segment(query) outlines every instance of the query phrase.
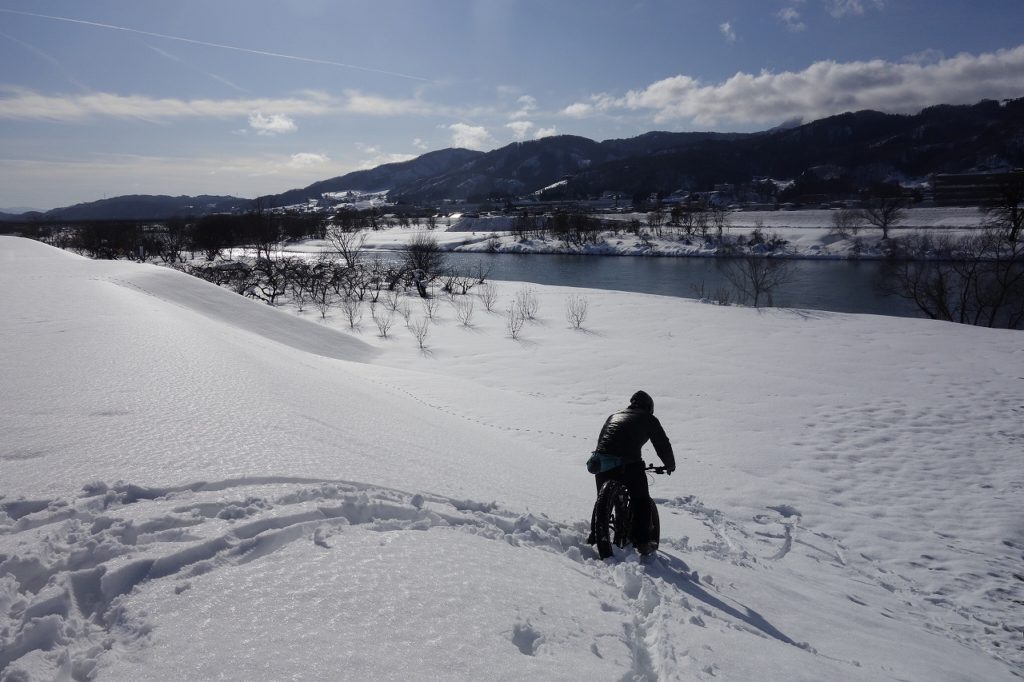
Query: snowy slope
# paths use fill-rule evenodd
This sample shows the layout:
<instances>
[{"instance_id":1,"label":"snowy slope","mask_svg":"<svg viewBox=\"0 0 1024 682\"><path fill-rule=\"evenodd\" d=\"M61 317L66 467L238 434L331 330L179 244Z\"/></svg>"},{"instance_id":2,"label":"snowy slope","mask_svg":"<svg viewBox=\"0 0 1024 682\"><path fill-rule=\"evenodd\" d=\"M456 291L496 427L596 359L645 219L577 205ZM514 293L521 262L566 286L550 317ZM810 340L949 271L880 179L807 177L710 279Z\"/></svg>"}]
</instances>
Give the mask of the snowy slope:
<instances>
[{"instance_id":1,"label":"snowy slope","mask_svg":"<svg viewBox=\"0 0 1024 682\"><path fill-rule=\"evenodd\" d=\"M267 308L182 274L147 265L90 261L24 240L0 237L0 377L0 679L314 679L1013 679L1022 673L1022 431L1024 360L1019 334L897 318L721 308L673 298L592 291L585 330L568 329L561 310L569 289L534 287L541 311L517 342L506 337L503 316L477 308L469 327L444 302L423 352L401 324L384 340L369 321L347 333L342 320ZM652 483L664 522L658 561L644 566L631 553L605 564L584 541L594 484L581 465L604 417L640 386L651 392L680 459L680 472ZM501 311L519 285L502 283Z\"/></svg>"}]
</instances>

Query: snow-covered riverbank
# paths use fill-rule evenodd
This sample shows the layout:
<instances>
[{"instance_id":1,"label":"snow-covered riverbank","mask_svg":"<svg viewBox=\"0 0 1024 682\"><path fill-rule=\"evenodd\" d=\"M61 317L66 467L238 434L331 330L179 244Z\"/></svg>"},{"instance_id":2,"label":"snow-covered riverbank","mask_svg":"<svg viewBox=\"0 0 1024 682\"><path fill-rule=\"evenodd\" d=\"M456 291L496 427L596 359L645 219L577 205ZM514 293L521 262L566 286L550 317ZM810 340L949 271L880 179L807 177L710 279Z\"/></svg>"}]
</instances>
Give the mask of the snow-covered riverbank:
<instances>
[{"instance_id":1,"label":"snow-covered riverbank","mask_svg":"<svg viewBox=\"0 0 1024 682\"><path fill-rule=\"evenodd\" d=\"M626 227L631 220L646 221L646 214L619 214L602 217L624 223L619 231L606 230L598 234L594 240L584 244L569 244L551 235L521 237L511 232L512 219L504 216L456 219L433 230L424 228L391 228L366 232L365 248L373 250L402 250L415 236L426 232L434 238L442 250L464 252L562 254L616 256L693 257L715 257L723 254L722 243L729 244L732 253L750 253L778 257L834 259L880 259L888 253L880 229L863 226L856 234L840 237L833 234L832 221L833 211L824 210L729 212L723 242L718 241L712 227L709 239L683 235L679 228L668 226L658 231L644 225L640 234L631 234ZM957 237L982 226L986 217L976 208L909 208L902 222L889 233L892 238L914 231L925 231ZM314 241L293 245L291 250L325 249L328 244ZM762 240L781 239L777 246L752 243L754 229L760 229Z\"/></svg>"},{"instance_id":2,"label":"snow-covered riverbank","mask_svg":"<svg viewBox=\"0 0 1024 682\"><path fill-rule=\"evenodd\" d=\"M505 309L524 285L499 282L494 313L476 296L439 303L422 350L399 312L386 339L366 311L356 331L340 315L272 309L169 269L133 263L91 261L26 240L0 237L1 336L0 457L0 675L15 679L413 679L935 679L1013 679L1024 670L1021 562L1024 545L1021 383L1024 369L1019 333L889 317L713 306L676 298L534 285L539 312L515 341L507 336ZM584 541L594 490L583 464L603 419L639 387L651 393L680 460L677 475L656 479L652 491L662 510L663 544L657 562L642 566L633 554L602 563ZM590 310L581 330L570 328L563 313L569 295L587 296ZM428 316L420 300L408 297L411 324Z\"/></svg>"}]
</instances>

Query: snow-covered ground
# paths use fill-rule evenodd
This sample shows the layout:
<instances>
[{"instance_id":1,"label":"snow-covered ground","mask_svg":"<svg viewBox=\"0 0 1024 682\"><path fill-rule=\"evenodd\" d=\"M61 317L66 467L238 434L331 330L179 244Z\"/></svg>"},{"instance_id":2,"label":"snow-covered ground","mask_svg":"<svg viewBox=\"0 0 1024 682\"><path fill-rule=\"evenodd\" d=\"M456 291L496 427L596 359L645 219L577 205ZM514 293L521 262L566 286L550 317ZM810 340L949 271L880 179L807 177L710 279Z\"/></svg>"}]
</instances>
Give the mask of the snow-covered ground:
<instances>
[{"instance_id":1,"label":"snow-covered ground","mask_svg":"<svg viewBox=\"0 0 1024 682\"><path fill-rule=\"evenodd\" d=\"M0 237L0 434L0 679L451 679L1002 680L1024 675L1024 457L1024 353L1020 333L901 318L711 306L679 298L533 286L540 312L515 341L505 331L504 309L523 285L500 282L497 311L489 314L477 298L468 326L444 300L421 350L399 316L388 338L380 338L368 312L358 330L348 331L342 316L267 307L178 272L152 265L90 261L34 242ZM643 565L632 552L603 563L584 541L594 490L583 465L603 420L639 387L648 391L675 446L681 468L651 485L662 512L663 540L657 560ZM569 327L562 311L571 294L587 296L590 311L581 331ZM411 322L424 317L421 301L409 297Z\"/></svg>"}]
</instances>

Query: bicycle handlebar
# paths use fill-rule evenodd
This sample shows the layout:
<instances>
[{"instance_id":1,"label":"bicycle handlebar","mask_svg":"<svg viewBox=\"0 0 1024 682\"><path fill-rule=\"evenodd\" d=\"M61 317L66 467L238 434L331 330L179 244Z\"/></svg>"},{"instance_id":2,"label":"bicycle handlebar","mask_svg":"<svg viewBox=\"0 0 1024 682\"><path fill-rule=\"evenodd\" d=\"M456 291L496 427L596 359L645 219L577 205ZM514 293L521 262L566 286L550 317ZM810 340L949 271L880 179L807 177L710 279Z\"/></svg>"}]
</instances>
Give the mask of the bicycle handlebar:
<instances>
[{"instance_id":1,"label":"bicycle handlebar","mask_svg":"<svg viewBox=\"0 0 1024 682\"><path fill-rule=\"evenodd\" d=\"M645 471L650 471L657 474L666 474L671 475L665 466L656 466L652 464L646 465Z\"/></svg>"}]
</instances>

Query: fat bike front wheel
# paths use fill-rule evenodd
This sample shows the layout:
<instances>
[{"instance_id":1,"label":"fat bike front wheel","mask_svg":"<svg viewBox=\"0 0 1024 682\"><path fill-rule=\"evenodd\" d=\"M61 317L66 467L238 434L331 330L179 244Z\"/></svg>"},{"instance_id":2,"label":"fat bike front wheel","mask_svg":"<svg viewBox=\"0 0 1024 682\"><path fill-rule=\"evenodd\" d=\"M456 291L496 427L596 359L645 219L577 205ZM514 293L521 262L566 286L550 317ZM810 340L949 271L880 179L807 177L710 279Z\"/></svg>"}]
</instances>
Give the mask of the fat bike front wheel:
<instances>
[{"instance_id":1,"label":"fat bike front wheel","mask_svg":"<svg viewBox=\"0 0 1024 682\"><path fill-rule=\"evenodd\" d=\"M657 507L652 498L651 502L650 521L648 535L648 550L647 554L654 554L658 548L660 541L660 519Z\"/></svg>"}]
</instances>

